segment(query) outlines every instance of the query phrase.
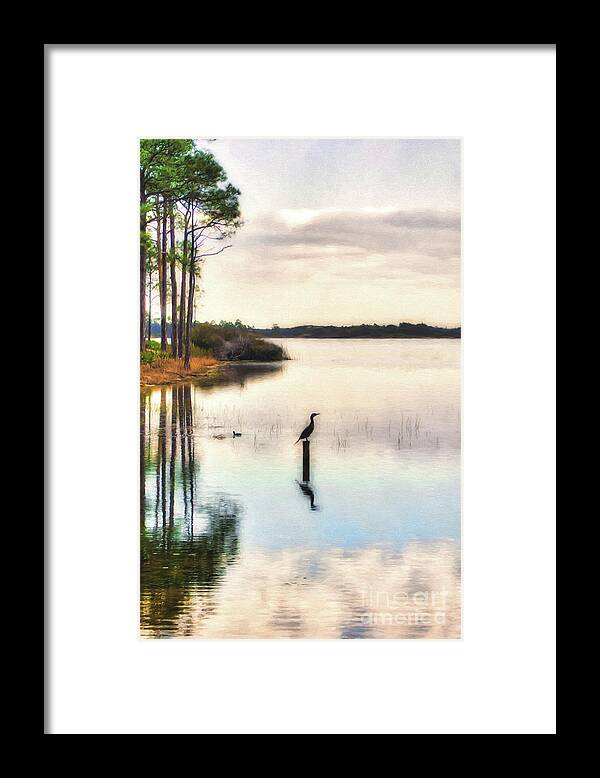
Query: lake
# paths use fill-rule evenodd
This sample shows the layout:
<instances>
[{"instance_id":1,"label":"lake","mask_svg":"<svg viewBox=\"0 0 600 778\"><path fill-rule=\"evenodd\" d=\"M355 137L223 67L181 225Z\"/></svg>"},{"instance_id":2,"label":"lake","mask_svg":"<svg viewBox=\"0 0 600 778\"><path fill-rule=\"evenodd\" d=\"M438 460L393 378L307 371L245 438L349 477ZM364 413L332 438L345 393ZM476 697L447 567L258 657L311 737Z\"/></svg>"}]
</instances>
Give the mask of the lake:
<instances>
[{"instance_id":1,"label":"lake","mask_svg":"<svg viewBox=\"0 0 600 778\"><path fill-rule=\"evenodd\" d=\"M329 340L280 339L293 359L280 364L235 364L215 381L142 389L140 428L141 446L141 636L147 638L460 638L461 631L460 409L461 340ZM303 480L302 443L293 444L313 412L318 412L310 444L310 479Z\"/></svg>"}]
</instances>

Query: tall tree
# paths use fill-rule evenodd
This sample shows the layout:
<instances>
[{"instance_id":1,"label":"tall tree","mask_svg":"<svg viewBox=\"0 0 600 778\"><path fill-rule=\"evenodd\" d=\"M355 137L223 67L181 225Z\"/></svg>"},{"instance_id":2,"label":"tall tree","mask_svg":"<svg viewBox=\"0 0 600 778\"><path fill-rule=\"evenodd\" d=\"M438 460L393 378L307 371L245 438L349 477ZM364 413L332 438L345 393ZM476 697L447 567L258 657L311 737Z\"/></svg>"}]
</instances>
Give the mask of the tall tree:
<instances>
[{"instance_id":1,"label":"tall tree","mask_svg":"<svg viewBox=\"0 0 600 778\"><path fill-rule=\"evenodd\" d=\"M222 253L228 246L218 247L218 243L233 233L240 224L239 191L227 181L226 173L211 153L195 147L192 140L142 140L140 155L140 228L144 230L140 253L140 316L145 316L145 289L148 266L147 229L152 222L156 221L156 243L161 321L161 350L167 351L167 309L169 287L171 296L171 348L174 356L184 357L185 365L189 368L191 352L191 335L195 306L195 296L200 265L207 257ZM177 241L178 219L183 235L181 257L177 256ZM181 266L181 282L178 310L177 267L178 258ZM140 348L144 347L143 326L140 338ZM167 262L171 267L168 275Z\"/></svg>"},{"instance_id":2,"label":"tall tree","mask_svg":"<svg viewBox=\"0 0 600 778\"><path fill-rule=\"evenodd\" d=\"M170 267L171 301L171 343L172 353L174 357L178 357L178 333L177 310L177 290L176 267L176 250L175 227L175 219L173 206L171 206L169 212L170 253L169 251Z\"/></svg>"},{"instance_id":3,"label":"tall tree","mask_svg":"<svg viewBox=\"0 0 600 778\"><path fill-rule=\"evenodd\" d=\"M185 178L186 188L186 197L182 198L189 216L189 229L185 230L184 239L189 286L187 295L185 329L183 336L183 348L184 366L189 369L191 353L191 331L193 322L196 285L200 263L207 257L222 253L228 246L213 250L218 242L222 241L233 233L240 225L239 192L232 184L228 183L225 171L210 152L196 149L187 159Z\"/></svg>"},{"instance_id":4,"label":"tall tree","mask_svg":"<svg viewBox=\"0 0 600 778\"><path fill-rule=\"evenodd\" d=\"M181 177L178 171L187 156L193 153L195 143L190 139L141 139L140 144L140 305L140 350L145 348L145 313L148 235L147 230L149 221L148 212L159 196L165 201L175 200L181 193L179 186Z\"/></svg>"},{"instance_id":5,"label":"tall tree","mask_svg":"<svg viewBox=\"0 0 600 778\"><path fill-rule=\"evenodd\" d=\"M178 354L180 358L183 357L184 345L184 334L186 319L186 276L188 264L188 228L189 224L190 208L188 203L185 212L183 222L183 240L181 266L181 283L179 316L180 324L178 332Z\"/></svg>"},{"instance_id":6,"label":"tall tree","mask_svg":"<svg viewBox=\"0 0 600 778\"><path fill-rule=\"evenodd\" d=\"M145 299L146 271L147 253L146 249L147 243L147 220L146 203L145 180L144 169L140 166L140 293L140 350L143 351L145 347Z\"/></svg>"},{"instance_id":7,"label":"tall tree","mask_svg":"<svg viewBox=\"0 0 600 778\"><path fill-rule=\"evenodd\" d=\"M167 352L167 257L167 204L163 199L162 220L161 271L162 281L160 291L161 330L161 351Z\"/></svg>"},{"instance_id":8,"label":"tall tree","mask_svg":"<svg viewBox=\"0 0 600 778\"><path fill-rule=\"evenodd\" d=\"M150 340L152 336L152 305L154 288L153 281L153 274L157 271L156 250L155 244L152 240L148 245L146 258L147 276L147 281L146 286L148 291L147 302L147 310L148 314L147 318L148 322L147 333L147 340Z\"/></svg>"},{"instance_id":9,"label":"tall tree","mask_svg":"<svg viewBox=\"0 0 600 778\"><path fill-rule=\"evenodd\" d=\"M159 297L160 319L161 350L166 350L166 310L163 297L163 290L165 286L163 255L162 228L162 220L159 196L157 194L155 199L156 229L156 245L157 253L158 275ZM163 333L163 326L165 329Z\"/></svg>"}]
</instances>

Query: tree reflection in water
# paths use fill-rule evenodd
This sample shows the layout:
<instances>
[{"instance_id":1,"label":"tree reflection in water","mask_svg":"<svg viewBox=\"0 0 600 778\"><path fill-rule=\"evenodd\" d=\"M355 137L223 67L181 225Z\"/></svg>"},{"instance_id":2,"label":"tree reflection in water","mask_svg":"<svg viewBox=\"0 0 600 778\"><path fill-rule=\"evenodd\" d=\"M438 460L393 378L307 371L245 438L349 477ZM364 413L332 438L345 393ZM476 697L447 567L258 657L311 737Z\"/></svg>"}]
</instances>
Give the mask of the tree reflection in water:
<instances>
[{"instance_id":1,"label":"tree reflection in water","mask_svg":"<svg viewBox=\"0 0 600 778\"><path fill-rule=\"evenodd\" d=\"M140 431L143 505L141 618L143 637L243 638L454 639L461 635L460 510L460 343L445 341L356 341L342 349L338 342L294 341L295 359L282 366L232 365L213 377L192 384L142 389L146 398ZM304 479L301 449L293 446L308 409L323 413L313 452L313 483ZM244 432L240 439L232 438L232 430Z\"/></svg>"},{"instance_id":2,"label":"tree reflection in water","mask_svg":"<svg viewBox=\"0 0 600 778\"><path fill-rule=\"evenodd\" d=\"M153 637L167 637L185 624L185 615L193 597L197 611L199 599L208 614L211 609L212 589L238 555L238 530L240 506L225 494L215 498L210 502L198 503L196 486L197 468L194 447L191 386L161 387L158 426L152 427L152 410L149 396L142 397L140 444L143 477L141 487L142 516L141 527L141 585L140 618L142 635ZM168 394L171 400L170 414L167 408Z\"/></svg>"}]
</instances>

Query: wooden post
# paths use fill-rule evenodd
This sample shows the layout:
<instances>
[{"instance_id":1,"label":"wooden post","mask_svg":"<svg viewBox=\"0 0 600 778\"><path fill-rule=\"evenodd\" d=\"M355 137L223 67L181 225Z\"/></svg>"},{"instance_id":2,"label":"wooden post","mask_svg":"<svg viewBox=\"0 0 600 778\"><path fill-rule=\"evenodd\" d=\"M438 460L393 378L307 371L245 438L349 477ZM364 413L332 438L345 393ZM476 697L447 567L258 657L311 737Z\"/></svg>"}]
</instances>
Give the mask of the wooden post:
<instances>
[{"instance_id":1,"label":"wooden post","mask_svg":"<svg viewBox=\"0 0 600 778\"><path fill-rule=\"evenodd\" d=\"M303 446L303 481L306 482L310 481L310 443L308 440L304 440L302 444Z\"/></svg>"}]
</instances>

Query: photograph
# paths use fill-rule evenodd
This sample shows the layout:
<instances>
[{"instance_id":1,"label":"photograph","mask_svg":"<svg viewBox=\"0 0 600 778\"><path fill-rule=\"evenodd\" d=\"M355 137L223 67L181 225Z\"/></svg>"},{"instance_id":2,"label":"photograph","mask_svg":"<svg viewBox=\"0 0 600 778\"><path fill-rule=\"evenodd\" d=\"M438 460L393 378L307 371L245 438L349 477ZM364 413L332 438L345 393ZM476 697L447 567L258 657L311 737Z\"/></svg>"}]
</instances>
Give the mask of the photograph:
<instances>
[{"instance_id":1,"label":"photograph","mask_svg":"<svg viewBox=\"0 0 600 778\"><path fill-rule=\"evenodd\" d=\"M44 734L152 735L275 734L556 734L556 44L44 44L44 171L45 301Z\"/></svg>"},{"instance_id":2,"label":"photograph","mask_svg":"<svg viewBox=\"0 0 600 778\"><path fill-rule=\"evenodd\" d=\"M149 138L140 140L140 630L142 638L204 638L455 639L461 637L461 144L460 138Z\"/></svg>"}]
</instances>

